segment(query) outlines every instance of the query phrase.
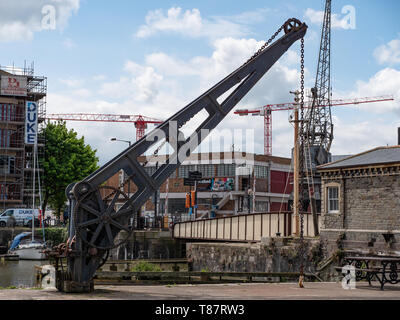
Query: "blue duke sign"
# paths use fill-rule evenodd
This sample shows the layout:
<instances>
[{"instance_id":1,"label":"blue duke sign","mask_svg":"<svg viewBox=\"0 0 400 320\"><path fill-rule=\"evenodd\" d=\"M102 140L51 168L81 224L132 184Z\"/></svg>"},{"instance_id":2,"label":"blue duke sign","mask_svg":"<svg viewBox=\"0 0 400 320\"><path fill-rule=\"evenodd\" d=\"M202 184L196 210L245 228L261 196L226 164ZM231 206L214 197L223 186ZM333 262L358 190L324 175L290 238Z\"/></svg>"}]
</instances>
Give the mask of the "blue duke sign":
<instances>
[{"instance_id":1,"label":"blue duke sign","mask_svg":"<svg viewBox=\"0 0 400 320\"><path fill-rule=\"evenodd\" d=\"M26 112L25 133L25 144L36 144L37 142L38 117L38 108L37 103L27 101L26 104Z\"/></svg>"}]
</instances>

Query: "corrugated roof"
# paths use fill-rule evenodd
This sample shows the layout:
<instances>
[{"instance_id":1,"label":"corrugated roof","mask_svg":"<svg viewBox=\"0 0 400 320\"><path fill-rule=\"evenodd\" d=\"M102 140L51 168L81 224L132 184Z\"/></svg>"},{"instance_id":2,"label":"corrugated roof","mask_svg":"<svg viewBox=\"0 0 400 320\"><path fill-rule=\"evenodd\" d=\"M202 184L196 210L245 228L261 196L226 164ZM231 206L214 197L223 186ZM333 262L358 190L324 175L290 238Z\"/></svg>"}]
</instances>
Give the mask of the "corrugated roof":
<instances>
[{"instance_id":1,"label":"corrugated roof","mask_svg":"<svg viewBox=\"0 0 400 320\"><path fill-rule=\"evenodd\" d=\"M333 162L319 166L317 168L323 170L328 169L332 169L363 166L372 165L387 164L392 163L400 163L400 146L393 146L391 147L380 147L352 156Z\"/></svg>"}]
</instances>

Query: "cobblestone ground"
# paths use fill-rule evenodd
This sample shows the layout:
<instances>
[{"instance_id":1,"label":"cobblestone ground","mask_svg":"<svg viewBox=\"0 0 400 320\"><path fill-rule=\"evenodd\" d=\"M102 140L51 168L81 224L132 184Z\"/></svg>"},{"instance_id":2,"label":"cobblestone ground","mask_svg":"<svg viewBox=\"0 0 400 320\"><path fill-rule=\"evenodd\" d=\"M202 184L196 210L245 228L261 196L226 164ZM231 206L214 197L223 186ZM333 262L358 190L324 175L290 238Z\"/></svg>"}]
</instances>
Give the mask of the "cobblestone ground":
<instances>
[{"instance_id":1,"label":"cobblestone ground","mask_svg":"<svg viewBox=\"0 0 400 320\"><path fill-rule=\"evenodd\" d=\"M0 300L272 300L276 299L295 300L358 300L371 299L375 300L384 299L391 299L400 300L400 285L387 285L384 291L380 291L378 283L373 284L371 287L367 284L358 284L355 290L344 290L340 283L306 283L304 289L298 288L297 284L291 283L285 283L283 284L229 284L207 285L179 285L147 286L125 286L97 285L94 292L89 294L67 294L52 290L36 290L28 289L0 290Z\"/></svg>"}]
</instances>

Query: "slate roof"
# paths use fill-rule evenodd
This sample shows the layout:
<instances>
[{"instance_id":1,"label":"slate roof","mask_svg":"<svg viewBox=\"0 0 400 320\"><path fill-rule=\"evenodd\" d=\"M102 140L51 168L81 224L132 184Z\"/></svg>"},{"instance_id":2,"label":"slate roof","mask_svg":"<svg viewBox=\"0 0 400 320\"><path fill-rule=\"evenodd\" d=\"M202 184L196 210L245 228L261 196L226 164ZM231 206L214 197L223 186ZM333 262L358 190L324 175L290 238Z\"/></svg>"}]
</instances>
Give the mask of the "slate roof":
<instances>
[{"instance_id":1,"label":"slate roof","mask_svg":"<svg viewBox=\"0 0 400 320\"><path fill-rule=\"evenodd\" d=\"M316 167L321 170L354 167L373 165L387 164L396 163L400 163L400 146L393 146L389 147L379 147L365 152L342 159L326 164Z\"/></svg>"}]
</instances>

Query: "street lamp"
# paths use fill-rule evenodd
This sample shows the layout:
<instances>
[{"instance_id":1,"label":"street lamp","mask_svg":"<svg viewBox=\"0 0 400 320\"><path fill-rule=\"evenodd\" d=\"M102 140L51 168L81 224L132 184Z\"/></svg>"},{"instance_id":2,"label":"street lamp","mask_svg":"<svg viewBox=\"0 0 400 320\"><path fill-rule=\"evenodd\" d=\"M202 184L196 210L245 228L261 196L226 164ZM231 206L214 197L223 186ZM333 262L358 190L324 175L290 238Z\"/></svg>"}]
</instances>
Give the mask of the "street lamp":
<instances>
[{"instance_id":1,"label":"street lamp","mask_svg":"<svg viewBox=\"0 0 400 320\"><path fill-rule=\"evenodd\" d=\"M131 141L124 140L120 140L116 138L111 138L110 140L114 142L116 141L128 143L130 148L131 145ZM129 178L128 187L128 197L130 197L130 180Z\"/></svg>"},{"instance_id":2,"label":"street lamp","mask_svg":"<svg viewBox=\"0 0 400 320\"><path fill-rule=\"evenodd\" d=\"M125 142L129 144L130 147L131 145L131 141L124 140L120 140L116 138L111 138L110 140L114 142L117 141L121 142Z\"/></svg>"}]
</instances>

